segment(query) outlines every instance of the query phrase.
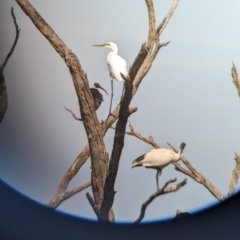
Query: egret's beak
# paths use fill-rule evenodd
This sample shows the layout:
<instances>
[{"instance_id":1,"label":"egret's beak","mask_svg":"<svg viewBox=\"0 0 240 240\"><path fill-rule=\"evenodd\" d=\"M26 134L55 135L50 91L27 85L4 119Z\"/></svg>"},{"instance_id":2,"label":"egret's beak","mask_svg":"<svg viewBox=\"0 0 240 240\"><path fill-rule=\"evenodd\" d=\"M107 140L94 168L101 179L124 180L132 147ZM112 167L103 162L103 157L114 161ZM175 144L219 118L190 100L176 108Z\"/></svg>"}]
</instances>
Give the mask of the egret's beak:
<instances>
[{"instance_id":1,"label":"egret's beak","mask_svg":"<svg viewBox=\"0 0 240 240\"><path fill-rule=\"evenodd\" d=\"M104 47L106 45L104 44L95 44L97 45L93 45L91 46L98 47Z\"/></svg>"},{"instance_id":2,"label":"egret's beak","mask_svg":"<svg viewBox=\"0 0 240 240\"><path fill-rule=\"evenodd\" d=\"M100 84L98 88L101 89L108 95L107 91L102 87L101 88Z\"/></svg>"}]
</instances>

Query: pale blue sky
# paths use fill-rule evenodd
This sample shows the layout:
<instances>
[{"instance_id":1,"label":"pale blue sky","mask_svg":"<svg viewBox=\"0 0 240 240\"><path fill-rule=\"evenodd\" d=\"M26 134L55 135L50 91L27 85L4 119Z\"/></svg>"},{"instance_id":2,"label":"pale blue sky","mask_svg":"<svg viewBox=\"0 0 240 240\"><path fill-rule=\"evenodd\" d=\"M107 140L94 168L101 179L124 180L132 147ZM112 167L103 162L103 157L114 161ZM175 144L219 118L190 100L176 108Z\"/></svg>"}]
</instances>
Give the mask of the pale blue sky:
<instances>
[{"instance_id":1,"label":"pale blue sky","mask_svg":"<svg viewBox=\"0 0 240 240\"><path fill-rule=\"evenodd\" d=\"M172 41L167 47L161 49L149 73L145 78L131 104L132 107L138 107L138 111L129 118L136 131L147 137L151 134L160 146L167 147L166 141L178 147L183 140L187 143L184 154L197 170L210 179L223 194L227 193L229 182L234 164L234 152L240 153L239 143L240 139L240 108L239 99L235 88L231 81L231 66L233 59L240 72L240 27L240 2L236 0L224 1L185 1L181 0L160 41ZM0 1L0 39L1 45L0 62L2 62L10 48L15 36L15 31L9 9L13 5L21 32L18 44L14 53L4 71L8 89L9 107L0 128L0 177L15 188L32 198L44 204L52 198L64 173L87 142L82 124L76 121L64 110L64 106L71 108L75 113L79 113L77 98L68 69L63 61L14 1ZM31 0L32 4L73 52L78 56L82 66L86 72L91 85L97 81L110 93L110 80L106 63L107 49L93 48L92 45L109 41L115 42L119 48L119 53L131 65L139 50L142 43L146 41L148 30L148 19L145 1L134 0L96 1ZM155 189L155 171L143 168L131 169L131 161L152 148L150 146L132 137L126 136L125 144L115 188L117 192L113 206L117 221L132 221L137 218L141 205ZM188 177L188 184L177 192L157 198L147 209L145 220L173 217L177 208L191 212L216 202L215 198L203 187ZM88 202L85 195L89 188L61 204L58 209L75 215L96 219ZM90 180L90 160L85 165L71 183L69 189L80 185ZM155 1L157 23L161 22L173 1ZM160 180L160 185L171 178L177 177L180 182L187 177L175 171L173 165L163 170ZM110 96L104 95L104 102L97 112L99 119L105 119L109 108ZM118 104L122 88L122 84L115 81L114 107ZM109 130L105 138L107 149L111 154L113 135L113 131Z\"/></svg>"}]
</instances>

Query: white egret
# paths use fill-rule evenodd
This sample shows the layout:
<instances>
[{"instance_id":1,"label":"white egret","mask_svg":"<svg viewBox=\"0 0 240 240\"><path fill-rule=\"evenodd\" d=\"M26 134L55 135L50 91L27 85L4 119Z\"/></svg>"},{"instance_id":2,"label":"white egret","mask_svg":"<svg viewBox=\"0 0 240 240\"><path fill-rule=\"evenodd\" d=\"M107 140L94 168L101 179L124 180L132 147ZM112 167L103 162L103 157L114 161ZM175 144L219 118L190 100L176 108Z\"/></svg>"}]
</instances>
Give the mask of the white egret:
<instances>
[{"instance_id":1,"label":"white egret","mask_svg":"<svg viewBox=\"0 0 240 240\"><path fill-rule=\"evenodd\" d=\"M107 65L109 70L111 81L111 98L109 114L111 113L111 109L113 96L113 79L117 79L116 80L121 82L125 80L122 78L120 73L121 73L126 76L128 73L127 66L127 62L121 57L117 54L118 52L118 48L116 44L112 42L106 42L108 43L93 45L94 46L101 47L110 48L112 51L108 53L107 58ZM123 92L124 90L124 85L123 87ZM122 91L122 95L123 97L123 93Z\"/></svg>"},{"instance_id":2,"label":"white egret","mask_svg":"<svg viewBox=\"0 0 240 240\"><path fill-rule=\"evenodd\" d=\"M170 163L179 161L180 160L182 156L183 150L186 144L182 142L179 150L177 153L170 149L160 148L151 150L147 153L138 157L138 158L134 160L132 164L132 168L135 167L143 166L147 168L152 168L157 170L156 179L157 186L157 190L159 190L159 185L158 180L163 168L170 164Z\"/></svg>"},{"instance_id":3,"label":"white egret","mask_svg":"<svg viewBox=\"0 0 240 240\"><path fill-rule=\"evenodd\" d=\"M101 84L95 83L94 82L93 88L90 88L94 102L94 106L96 111L100 106L103 101L104 101L103 98L103 97L99 90L102 90L106 92L106 94L108 94L106 90L99 85Z\"/></svg>"}]
</instances>

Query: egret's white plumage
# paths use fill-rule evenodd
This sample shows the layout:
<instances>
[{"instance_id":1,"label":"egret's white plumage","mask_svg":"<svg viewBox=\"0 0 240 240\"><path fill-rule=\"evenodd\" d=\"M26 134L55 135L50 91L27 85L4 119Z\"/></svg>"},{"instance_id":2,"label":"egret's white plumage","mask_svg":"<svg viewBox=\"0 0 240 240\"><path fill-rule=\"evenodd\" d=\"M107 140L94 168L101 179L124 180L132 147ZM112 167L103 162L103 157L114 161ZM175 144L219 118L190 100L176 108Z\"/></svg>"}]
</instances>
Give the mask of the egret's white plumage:
<instances>
[{"instance_id":1,"label":"egret's white plumage","mask_svg":"<svg viewBox=\"0 0 240 240\"><path fill-rule=\"evenodd\" d=\"M180 160L182 155L183 150L186 144L184 143L185 142L181 143L179 151L177 153L170 149L161 148L157 149L153 149L151 150L147 153L138 157L138 158L134 160L132 164L132 168L135 167L143 166L147 168L152 168L157 170L156 180L157 184L157 189L159 189L158 184L158 179L161 173L162 169L173 162L176 162Z\"/></svg>"},{"instance_id":2,"label":"egret's white plumage","mask_svg":"<svg viewBox=\"0 0 240 240\"><path fill-rule=\"evenodd\" d=\"M107 64L109 71L111 80L115 79L121 82L122 81L124 81L124 79L122 78L120 73L124 74L122 75L127 75L128 73L127 66L127 62L121 57L117 54L118 52L118 48L116 44L111 42L110 42L104 47L109 47L112 51L108 53L107 58Z\"/></svg>"},{"instance_id":3,"label":"egret's white plumage","mask_svg":"<svg viewBox=\"0 0 240 240\"><path fill-rule=\"evenodd\" d=\"M111 86L112 90L110 107L110 111L109 114L111 112L111 108L113 95L113 79L117 79L116 80L121 82L125 80L121 77L121 73L126 76L128 73L127 66L127 62L123 58L118 55L118 48L116 44L112 42L106 42L108 43L93 45L94 46L109 48L113 51L110 51L107 56L107 65L108 67L111 80Z\"/></svg>"}]
</instances>

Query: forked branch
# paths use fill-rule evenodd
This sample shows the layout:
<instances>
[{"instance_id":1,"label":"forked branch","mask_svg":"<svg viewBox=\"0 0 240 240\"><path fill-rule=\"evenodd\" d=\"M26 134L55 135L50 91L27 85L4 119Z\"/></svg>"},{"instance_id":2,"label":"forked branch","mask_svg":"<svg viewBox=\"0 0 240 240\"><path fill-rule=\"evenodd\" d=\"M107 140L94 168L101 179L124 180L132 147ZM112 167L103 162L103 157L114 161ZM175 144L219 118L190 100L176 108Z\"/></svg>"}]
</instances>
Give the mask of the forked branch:
<instances>
[{"instance_id":1,"label":"forked branch","mask_svg":"<svg viewBox=\"0 0 240 240\"><path fill-rule=\"evenodd\" d=\"M88 182L70 191L65 191L65 189L64 188L61 195L57 195L55 199L54 197L47 205L49 207L53 209L57 208L61 203L69 198L74 195L80 192L90 186L91 186L91 181Z\"/></svg>"},{"instance_id":2,"label":"forked branch","mask_svg":"<svg viewBox=\"0 0 240 240\"><path fill-rule=\"evenodd\" d=\"M174 13L176 9L179 2L179 0L174 0L172 5L167 15L157 29L157 33L159 37L163 32L167 25L170 19Z\"/></svg>"},{"instance_id":3,"label":"forked branch","mask_svg":"<svg viewBox=\"0 0 240 240\"><path fill-rule=\"evenodd\" d=\"M171 183L176 182L176 177L175 179L171 179L165 183L165 185L160 189L151 195L142 205L139 217L137 219L134 223L135 224L139 224L142 220L144 218L147 206L157 197L161 195L177 191L178 190L185 185L186 185L187 181L187 179L186 179L179 183L173 186L167 188L167 186Z\"/></svg>"}]
</instances>

